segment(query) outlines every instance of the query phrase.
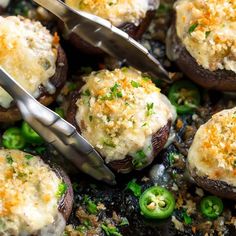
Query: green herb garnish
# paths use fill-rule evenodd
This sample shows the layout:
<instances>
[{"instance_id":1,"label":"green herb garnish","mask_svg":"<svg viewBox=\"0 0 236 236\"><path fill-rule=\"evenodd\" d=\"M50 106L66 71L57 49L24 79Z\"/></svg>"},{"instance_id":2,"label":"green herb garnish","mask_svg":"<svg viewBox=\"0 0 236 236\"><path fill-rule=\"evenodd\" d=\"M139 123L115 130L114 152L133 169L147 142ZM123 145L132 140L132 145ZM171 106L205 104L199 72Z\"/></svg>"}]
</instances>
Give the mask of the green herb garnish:
<instances>
[{"instance_id":1,"label":"green herb garnish","mask_svg":"<svg viewBox=\"0 0 236 236\"><path fill-rule=\"evenodd\" d=\"M13 158L9 155L7 155L6 158L7 163L10 165L12 165L14 161L13 162Z\"/></svg>"},{"instance_id":2,"label":"green herb garnish","mask_svg":"<svg viewBox=\"0 0 236 236\"><path fill-rule=\"evenodd\" d=\"M94 201L91 200L88 195L85 195L83 201L86 205L86 207L87 211L91 214L97 214L98 210L97 211L97 206Z\"/></svg>"},{"instance_id":3,"label":"green herb garnish","mask_svg":"<svg viewBox=\"0 0 236 236\"><path fill-rule=\"evenodd\" d=\"M167 158L169 162L170 166L171 165L175 162L175 157L177 154L173 152L172 152L168 154Z\"/></svg>"},{"instance_id":4,"label":"green herb garnish","mask_svg":"<svg viewBox=\"0 0 236 236\"><path fill-rule=\"evenodd\" d=\"M106 235L107 236L122 236L121 232L120 234L118 230L115 226L108 226L110 227L106 226L108 225L102 224L101 228L103 229Z\"/></svg>"},{"instance_id":5,"label":"green herb garnish","mask_svg":"<svg viewBox=\"0 0 236 236\"><path fill-rule=\"evenodd\" d=\"M142 150L137 151L135 154L134 154L132 162L133 166L137 169L142 167L146 164L147 160L147 157L144 151Z\"/></svg>"},{"instance_id":6,"label":"green herb garnish","mask_svg":"<svg viewBox=\"0 0 236 236\"><path fill-rule=\"evenodd\" d=\"M141 186L136 183L136 179L133 179L127 184L126 189L132 190L131 191L133 192L134 196L139 197L141 196L142 192Z\"/></svg>"},{"instance_id":7,"label":"green herb garnish","mask_svg":"<svg viewBox=\"0 0 236 236\"><path fill-rule=\"evenodd\" d=\"M192 219L187 213L185 209L182 214L182 218L184 219L185 224L189 225L190 224L192 223Z\"/></svg>"},{"instance_id":8,"label":"green herb garnish","mask_svg":"<svg viewBox=\"0 0 236 236\"><path fill-rule=\"evenodd\" d=\"M205 38L206 38L210 35L211 31L206 31L205 34Z\"/></svg>"},{"instance_id":9,"label":"green herb garnish","mask_svg":"<svg viewBox=\"0 0 236 236\"><path fill-rule=\"evenodd\" d=\"M55 112L61 117L64 118L65 116L64 110L61 108L57 108L59 107L55 108Z\"/></svg>"},{"instance_id":10,"label":"green herb garnish","mask_svg":"<svg viewBox=\"0 0 236 236\"><path fill-rule=\"evenodd\" d=\"M192 24L189 28L188 32L190 35L193 31L194 33L194 31L198 26L200 24L197 23Z\"/></svg>"},{"instance_id":11,"label":"green herb garnish","mask_svg":"<svg viewBox=\"0 0 236 236\"><path fill-rule=\"evenodd\" d=\"M88 89L84 91L83 91L81 95L84 96L90 96L91 94L89 90Z\"/></svg>"},{"instance_id":12,"label":"green herb garnish","mask_svg":"<svg viewBox=\"0 0 236 236\"><path fill-rule=\"evenodd\" d=\"M61 198L66 192L68 188L67 184L65 183L61 183L58 185L58 189L56 195L58 198Z\"/></svg>"},{"instance_id":13,"label":"green herb garnish","mask_svg":"<svg viewBox=\"0 0 236 236\"><path fill-rule=\"evenodd\" d=\"M32 155L26 154L24 157L28 160L32 159L34 156Z\"/></svg>"},{"instance_id":14,"label":"green herb garnish","mask_svg":"<svg viewBox=\"0 0 236 236\"><path fill-rule=\"evenodd\" d=\"M153 114L154 114L153 107L154 109L154 103L147 103L146 107L147 109L146 115L149 116Z\"/></svg>"},{"instance_id":15,"label":"green herb garnish","mask_svg":"<svg viewBox=\"0 0 236 236\"><path fill-rule=\"evenodd\" d=\"M131 84L134 88L136 88L140 87L140 84L137 82L133 80L132 79Z\"/></svg>"}]
</instances>

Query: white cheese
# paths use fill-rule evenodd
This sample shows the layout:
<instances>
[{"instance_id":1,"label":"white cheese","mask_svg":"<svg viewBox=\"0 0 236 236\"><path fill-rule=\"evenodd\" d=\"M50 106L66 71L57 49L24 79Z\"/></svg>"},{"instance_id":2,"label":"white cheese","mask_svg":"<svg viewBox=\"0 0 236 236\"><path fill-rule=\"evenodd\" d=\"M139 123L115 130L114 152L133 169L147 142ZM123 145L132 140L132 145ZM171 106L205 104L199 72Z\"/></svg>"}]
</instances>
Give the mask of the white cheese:
<instances>
[{"instance_id":1,"label":"white cheese","mask_svg":"<svg viewBox=\"0 0 236 236\"><path fill-rule=\"evenodd\" d=\"M224 110L216 114L205 124L200 127L195 136L191 147L188 154L188 161L191 169L196 169L197 174L200 176L207 176L211 179L217 180L221 180L231 185L236 186L236 108Z\"/></svg>"},{"instance_id":2,"label":"white cheese","mask_svg":"<svg viewBox=\"0 0 236 236\"><path fill-rule=\"evenodd\" d=\"M54 224L60 226L66 223L60 223L63 221L58 210L58 196L57 198L58 187L61 181L53 171L39 158L20 151L10 150L0 150L0 235L9 235L13 236L22 235L31 235L42 229L46 232L53 228Z\"/></svg>"},{"instance_id":3,"label":"white cheese","mask_svg":"<svg viewBox=\"0 0 236 236\"><path fill-rule=\"evenodd\" d=\"M236 1L228 0L221 1L217 0L180 0L175 4L176 14L176 26L177 34L186 48L193 58L195 58L198 64L204 68L213 71L220 69L224 69L236 72Z\"/></svg>"},{"instance_id":4,"label":"white cheese","mask_svg":"<svg viewBox=\"0 0 236 236\"><path fill-rule=\"evenodd\" d=\"M150 0L66 0L65 2L70 6L76 9L88 12L95 15L99 16L110 21L116 26L120 26L124 23L130 22L138 25L143 18L145 18L146 12L150 10L158 9L159 1L153 1L153 4L149 4Z\"/></svg>"},{"instance_id":5,"label":"white cheese","mask_svg":"<svg viewBox=\"0 0 236 236\"><path fill-rule=\"evenodd\" d=\"M175 110L166 97L160 93L160 89L155 86L150 79L142 76L141 72L131 68L125 68L112 71L104 70L92 73L83 79L87 82L81 89L82 97L75 103L78 107L76 116L76 120L81 130L83 136L106 158L106 162L124 159L126 155L133 155L141 149L148 155L152 151L151 138L154 133L167 124L168 120L174 121L176 115Z\"/></svg>"},{"instance_id":6,"label":"white cheese","mask_svg":"<svg viewBox=\"0 0 236 236\"><path fill-rule=\"evenodd\" d=\"M0 0L0 6L4 8L7 7L10 1L11 0Z\"/></svg>"},{"instance_id":7,"label":"white cheese","mask_svg":"<svg viewBox=\"0 0 236 236\"><path fill-rule=\"evenodd\" d=\"M48 80L55 74L57 54L56 43L54 45L54 38L46 28L42 26L40 22L35 22L25 18L12 16L4 18L0 16L0 65L11 75L29 92L33 95L39 95L39 85L43 85L47 88L49 82ZM9 108L10 104L13 100L7 92L0 88L0 107Z\"/></svg>"}]
</instances>

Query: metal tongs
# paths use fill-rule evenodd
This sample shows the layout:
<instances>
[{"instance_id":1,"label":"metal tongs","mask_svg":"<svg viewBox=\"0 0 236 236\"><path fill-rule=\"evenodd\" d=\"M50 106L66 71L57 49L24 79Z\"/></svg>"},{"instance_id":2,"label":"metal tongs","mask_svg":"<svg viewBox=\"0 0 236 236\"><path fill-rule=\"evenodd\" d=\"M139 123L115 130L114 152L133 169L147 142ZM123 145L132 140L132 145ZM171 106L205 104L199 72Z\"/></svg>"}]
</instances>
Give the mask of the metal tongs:
<instances>
[{"instance_id":1,"label":"metal tongs","mask_svg":"<svg viewBox=\"0 0 236 236\"><path fill-rule=\"evenodd\" d=\"M122 61L127 61L130 65L143 72L147 73L155 79L159 78L169 83L172 82L167 71L163 67L158 60L153 57L143 46L129 36L128 34L112 25L109 21L94 15L88 13L83 11L75 10L67 6L66 4L59 0L33 0L37 3L51 12L63 21L67 30L67 34L75 33L81 38L92 45L101 49L110 55Z\"/></svg>"},{"instance_id":2,"label":"metal tongs","mask_svg":"<svg viewBox=\"0 0 236 236\"><path fill-rule=\"evenodd\" d=\"M74 164L78 169L98 180L104 181L110 184L115 184L115 176L104 164L103 160L97 151L93 148L91 144L80 135L73 126L63 119L58 115L40 103L34 98L2 68L0 66L0 84L15 100L24 120L28 122L33 129L42 136L44 140L55 147L60 153Z\"/></svg>"}]
</instances>

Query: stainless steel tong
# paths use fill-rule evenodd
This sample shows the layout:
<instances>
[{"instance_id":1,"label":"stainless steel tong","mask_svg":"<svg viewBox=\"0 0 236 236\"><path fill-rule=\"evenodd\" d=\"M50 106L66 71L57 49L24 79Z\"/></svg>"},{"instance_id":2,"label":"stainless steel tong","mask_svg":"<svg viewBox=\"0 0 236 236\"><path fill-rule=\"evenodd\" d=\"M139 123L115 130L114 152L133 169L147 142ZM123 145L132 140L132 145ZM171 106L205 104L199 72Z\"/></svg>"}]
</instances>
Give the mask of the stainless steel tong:
<instances>
[{"instance_id":1,"label":"stainless steel tong","mask_svg":"<svg viewBox=\"0 0 236 236\"><path fill-rule=\"evenodd\" d=\"M97 151L93 148L91 144L80 135L73 126L63 119L57 114L41 104L34 98L2 68L0 66L0 84L15 100L24 120L28 122L33 129L42 136L44 140L55 147L60 153L74 164L80 170L98 180L104 181L110 184L115 184L115 176L104 164L103 160Z\"/></svg>"},{"instance_id":2,"label":"stainless steel tong","mask_svg":"<svg viewBox=\"0 0 236 236\"><path fill-rule=\"evenodd\" d=\"M110 22L97 16L81 11L77 11L69 7L60 0L33 0L37 3L51 12L63 21L67 29L68 35L73 32L81 38L92 45L100 48L104 51L110 55L123 61L127 61L130 65L138 69L143 72L147 73L155 79L161 79L169 83L172 82L167 71L163 67L158 60L153 57L143 46L129 36L128 34L112 25Z\"/></svg>"}]
</instances>

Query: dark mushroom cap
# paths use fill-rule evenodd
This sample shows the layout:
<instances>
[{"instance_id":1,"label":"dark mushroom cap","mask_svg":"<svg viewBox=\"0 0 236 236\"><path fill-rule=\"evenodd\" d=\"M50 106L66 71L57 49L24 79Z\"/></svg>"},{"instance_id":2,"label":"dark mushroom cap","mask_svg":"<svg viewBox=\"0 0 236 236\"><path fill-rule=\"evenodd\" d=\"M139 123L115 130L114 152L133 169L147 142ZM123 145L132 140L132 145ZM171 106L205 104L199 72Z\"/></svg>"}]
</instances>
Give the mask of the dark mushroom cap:
<instances>
[{"instance_id":1,"label":"dark mushroom cap","mask_svg":"<svg viewBox=\"0 0 236 236\"><path fill-rule=\"evenodd\" d=\"M54 87L56 88L56 92L53 94L49 94L44 86L40 86L40 96L38 97L38 101L42 103L42 104L46 106L52 103L56 98L61 89L65 83L67 78L67 71L68 67L66 55L64 51L60 45L59 44L57 51L56 71L53 77L52 76L49 80ZM21 115L20 112L16 106L15 103L12 103L11 107L7 109L4 108L0 106L0 122L4 122L8 123L17 121L21 119Z\"/></svg>"},{"instance_id":2,"label":"dark mushroom cap","mask_svg":"<svg viewBox=\"0 0 236 236\"><path fill-rule=\"evenodd\" d=\"M190 173L197 185L208 191L213 194L221 197L224 198L235 200L236 200L236 187L234 187L230 185L225 182L220 180L216 180L212 179L207 176L199 176L197 173L196 169L190 169L189 167L189 171Z\"/></svg>"},{"instance_id":3,"label":"dark mushroom cap","mask_svg":"<svg viewBox=\"0 0 236 236\"><path fill-rule=\"evenodd\" d=\"M176 20L174 19L172 24L168 32L166 41L167 49L167 55L170 60L174 61L183 73L187 75L187 77L203 87L209 89L228 91L236 91L236 75L233 71L225 70L220 70L212 71L205 69L197 63L196 59L191 56L184 46L180 39L177 35L176 28Z\"/></svg>"},{"instance_id":4,"label":"dark mushroom cap","mask_svg":"<svg viewBox=\"0 0 236 236\"><path fill-rule=\"evenodd\" d=\"M155 11L149 10L148 12L147 10L146 16L145 18L141 20L140 24L137 27L135 24L128 22L121 25L118 28L122 30L136 40L140 39L143 34L147 29L149 25L155 14ZM70 43L76 47L78 49L87 54L91 54L98 55L104 54L104 52L99 48L92 46L88 43L86 42L77 35L75 33L71 33L68 39ZM62 24L60 21L60 25Z\"/></svg>"},{"instance_id":5,"label":"dark mushroom cap","mask_svg":"<svg viewBox=\"0 0 236 236\"><path fill-rule=\"evenodd\" d=\"M216 195L227 198L236 200L236 178L235 167L236 159L234 153L234 147L236 122L236 117L234 116L236 112L235 108L231 109L227 109L215 114L209 121L200 127L195 135L193 142L188 152L187 167L191 175L197 184L206 190Z\"/></svg>"}]
</instances>

